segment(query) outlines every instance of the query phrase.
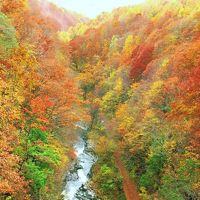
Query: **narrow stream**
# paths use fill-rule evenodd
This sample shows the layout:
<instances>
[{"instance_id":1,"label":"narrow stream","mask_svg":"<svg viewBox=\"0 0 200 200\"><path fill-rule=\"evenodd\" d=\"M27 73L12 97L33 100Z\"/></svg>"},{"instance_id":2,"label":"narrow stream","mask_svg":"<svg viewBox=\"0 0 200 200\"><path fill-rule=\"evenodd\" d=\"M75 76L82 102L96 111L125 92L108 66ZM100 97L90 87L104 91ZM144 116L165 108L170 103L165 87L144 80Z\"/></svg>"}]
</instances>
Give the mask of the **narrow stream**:
<instances>
[{"instance_id":1,"label":"narrow stream","mask_svg":"<svg viewBox=\"0 0 200 200\"><path fill-rule=\"evenodd\" d=\"M88 187L89 176L91 169L96 160L95 156L89 151L89 148L86 139L85 139L81 136L80 135L74 147L75 150L77 155L77 159L72 164L71 168L67 175L66 180L66 184L64 190L62 194L64 195L64 200L99 200L96 196L92 189Z\"/></svg>"}]
</instances>

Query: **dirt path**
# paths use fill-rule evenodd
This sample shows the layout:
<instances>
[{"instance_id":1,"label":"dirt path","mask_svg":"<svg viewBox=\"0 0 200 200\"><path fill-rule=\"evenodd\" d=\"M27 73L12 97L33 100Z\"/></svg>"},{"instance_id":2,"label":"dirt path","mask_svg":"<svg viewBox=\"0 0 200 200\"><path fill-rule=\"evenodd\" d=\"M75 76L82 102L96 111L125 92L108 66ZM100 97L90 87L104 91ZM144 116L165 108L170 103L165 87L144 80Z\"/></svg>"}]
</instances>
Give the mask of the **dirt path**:
<instances>
[{"instance_id":1,"label":"dirt path","mask_svg":"<svg viewBox=\"0 0 200 200\"><path fill-rule=\"evenodd\" d=\"M137 189L134 183L130 178L126 169L125 168L123 163L120 158L120 150L117 150L115 153L115 161L118 168L123 179L123 189L127 200L140 200L139 195L137 191Z\"/></svg>"}]
</instances>

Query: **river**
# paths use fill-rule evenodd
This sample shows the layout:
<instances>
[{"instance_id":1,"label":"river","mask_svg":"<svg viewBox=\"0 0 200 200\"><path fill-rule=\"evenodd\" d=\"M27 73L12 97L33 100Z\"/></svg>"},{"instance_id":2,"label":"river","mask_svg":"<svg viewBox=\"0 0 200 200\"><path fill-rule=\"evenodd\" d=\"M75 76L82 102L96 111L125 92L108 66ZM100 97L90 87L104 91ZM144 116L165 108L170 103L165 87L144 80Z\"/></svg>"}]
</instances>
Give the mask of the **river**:
<instances>
[{"instance_id":1,"label":"river","mask_svg":"<svg viewBox=\"0 0 200 200\"><path fill-rule=\"evenodd\" d=\"M74 145L74 149L76 153L77 157L75 161L73 162L71 167L67 175L64 190L63 192L64 200L100 200L96 196L94 192L88 185L89 177L93 164L96 162L96 157L91 153L88 142L84 137L85 136L80 134L80 135L78 139Z\"/></svg>"}]
</instances>

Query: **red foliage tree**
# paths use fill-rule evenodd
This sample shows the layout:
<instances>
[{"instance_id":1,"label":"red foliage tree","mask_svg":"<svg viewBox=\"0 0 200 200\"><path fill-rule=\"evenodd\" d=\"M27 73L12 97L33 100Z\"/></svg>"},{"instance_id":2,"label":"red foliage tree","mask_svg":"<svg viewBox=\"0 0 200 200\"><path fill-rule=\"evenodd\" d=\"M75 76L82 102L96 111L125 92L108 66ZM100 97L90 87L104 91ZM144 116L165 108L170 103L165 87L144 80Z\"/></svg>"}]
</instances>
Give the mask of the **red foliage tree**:
<instances>
[{"instance_id":1,"label":"red foliage tree","mask_svg":"<svg viewBox=\"0 0 200 200\"><path fill-rule=\"evenodd\" d=\"M154 46L151 44L142 44L133 51L132 56L132 62L131 66L132 66L131 70L130 75L132 79L138 80L140 79L142 74L145 70L148 64L152 61L153 57Z\"/></svg>"}]
</instances>

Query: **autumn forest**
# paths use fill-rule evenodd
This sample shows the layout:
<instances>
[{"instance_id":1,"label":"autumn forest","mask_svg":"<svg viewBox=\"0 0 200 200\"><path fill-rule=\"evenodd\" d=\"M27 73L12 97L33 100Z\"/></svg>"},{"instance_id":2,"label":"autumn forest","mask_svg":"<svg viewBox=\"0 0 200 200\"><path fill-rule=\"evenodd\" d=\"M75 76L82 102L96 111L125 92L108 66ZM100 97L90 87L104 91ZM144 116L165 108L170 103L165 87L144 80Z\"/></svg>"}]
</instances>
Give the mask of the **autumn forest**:
<instances>
[{"instance_id":1,"label":"autumn forest","mask_svg":"<svg viewBox=\"0 0 200 200\"><path fill-rule=\"evenodd\" d=\"M78 13L61 8L45 0L0 0L0 200L186 200L200 200L200 4L199 0L147 0L143 3L130 7L120 7L108 13L103 13L94 19L90 19ZM70 174L74 174L70 179Z\"/></svg>"}]
</instances>

